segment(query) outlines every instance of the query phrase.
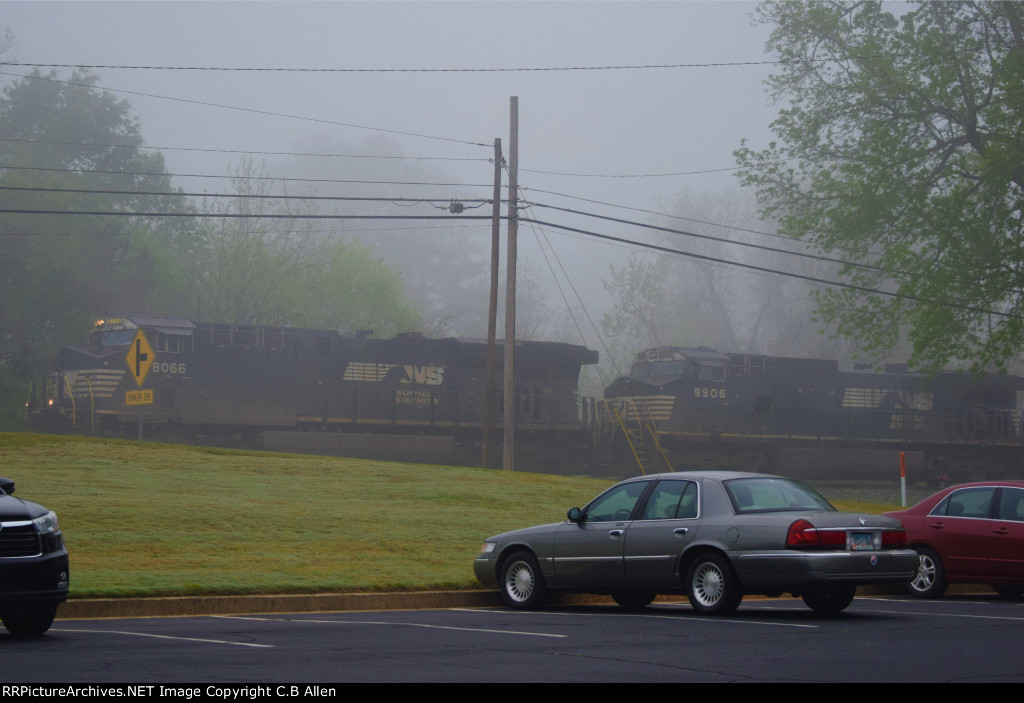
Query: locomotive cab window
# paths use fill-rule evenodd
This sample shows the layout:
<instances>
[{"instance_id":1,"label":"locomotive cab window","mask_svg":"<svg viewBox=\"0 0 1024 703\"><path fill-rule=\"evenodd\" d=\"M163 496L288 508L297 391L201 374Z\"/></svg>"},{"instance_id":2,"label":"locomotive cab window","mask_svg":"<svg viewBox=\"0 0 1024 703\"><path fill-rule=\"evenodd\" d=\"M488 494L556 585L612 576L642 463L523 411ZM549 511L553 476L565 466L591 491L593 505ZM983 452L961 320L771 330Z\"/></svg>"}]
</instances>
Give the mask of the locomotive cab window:
<instances>
[{"instance_id":1,"label":"locomotive cab window","mask_svg":"<svg viewBox=\"0 0 1024 703\"><path fill-rule=\"evenodd\" d=\"M650 364L646 363L637 363L632 365L630 373L634 377L650 375Z\"/></svg>"},{"instance_id":2,"label":"locomotive cab window","mask_svg":"<svg viewBox=\"0 0 1024 703\"><path fill-rule=\"evenodd\" d=\"M100 333L99 346L105 347L126 345L131 344L135 334L135 330L117 330Z\"/></svg>"},{"instance_id":3,"label":"locomotive cab window","mask_svg":"<svg viewBox=\"0 0 1024 703\"><path fill-rule=\"evenodd\" d=\"M182 337L157 333L150 336L154 337L152 344L153 344L154 351L158 352L180 354L183 350Z\"/></svg>"},{"instance_id":4,"label":"locomotive cab window","mask_svg":"<svg viewBox=\"0 0 1024 703\"><path fill-rule=\"evenodd\" d=\"M698 379L708 381L726 381L725 365L720 365L698 364Z\"/></svg>"},{"instance_id":5,"label":"locomotive cab window","mask_svg":"<svg viewBox=\"0 0 1024 703\"><path fill-rule=\"evenodd\" d=\"M683 371L683 362L679 361L671 362L659 362L651 364L651 368L650 375L655 376L675 376L682 375Z\"/></svg>"}]
</instances>

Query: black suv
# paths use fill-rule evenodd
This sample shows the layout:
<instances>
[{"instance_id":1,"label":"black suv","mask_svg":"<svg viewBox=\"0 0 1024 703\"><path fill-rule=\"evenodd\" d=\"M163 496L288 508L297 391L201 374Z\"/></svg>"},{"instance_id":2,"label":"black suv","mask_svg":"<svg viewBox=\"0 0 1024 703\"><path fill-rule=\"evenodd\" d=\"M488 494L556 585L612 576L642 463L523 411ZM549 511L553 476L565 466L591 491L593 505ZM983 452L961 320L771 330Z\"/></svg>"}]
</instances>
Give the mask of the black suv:
<instances>
[{"instance_id":1,"label":"black suv","mask_svg":"<svg viewBox=\"0 0 1024 703\"><path fill-rule=\"evenodd\" d=\"M24 637L40 635L48 630L54 618L58 604L67 600L69 589L69 559L55 514L44 507L12 496L15 483L9 479L0 478L0 619L11 634Z\"/></svg>"}]
</instances>

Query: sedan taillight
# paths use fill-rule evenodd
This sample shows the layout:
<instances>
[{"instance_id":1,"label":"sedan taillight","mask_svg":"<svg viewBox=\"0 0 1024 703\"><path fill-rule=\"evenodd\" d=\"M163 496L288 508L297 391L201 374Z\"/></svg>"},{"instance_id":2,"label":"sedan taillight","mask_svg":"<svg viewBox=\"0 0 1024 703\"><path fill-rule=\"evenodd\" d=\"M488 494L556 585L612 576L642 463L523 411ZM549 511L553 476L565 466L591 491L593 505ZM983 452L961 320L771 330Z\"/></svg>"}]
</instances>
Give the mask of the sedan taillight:
<instances>
[{"instance_id":1,"label":"sedan taillight","mask_svg":"<svg viewBox=\"0 0 1024 703\"><path fill-rule=\"evenodd\" d=\"M801 519L794 522L789 528L786 539L786 548L810 548L823 546L822 545L817 529L807 520Z\"/></svg>"},{"instance_id":2,"label":"sedan taillight","mask_svg":"<svg viewBox=\"0 0 1024 703\"><path fill-rule=\"evenodd\" d=\"M819 530L806 519L800 519L793 523L788 530L786 541L786 547L799 549L816 548L846 548L846 530Z\"/></svg>"},{"instance_id":3,"label":"sedan taillight","mask_svg":"<svg viewBox=\"0 0 1024 703\"><path fill-rule=\"evenodd\" d=\"M906 536L906 532L901 530L882 531L882 547L890 549L905 548L908 546Z\"/></svg>"}]
</instances>

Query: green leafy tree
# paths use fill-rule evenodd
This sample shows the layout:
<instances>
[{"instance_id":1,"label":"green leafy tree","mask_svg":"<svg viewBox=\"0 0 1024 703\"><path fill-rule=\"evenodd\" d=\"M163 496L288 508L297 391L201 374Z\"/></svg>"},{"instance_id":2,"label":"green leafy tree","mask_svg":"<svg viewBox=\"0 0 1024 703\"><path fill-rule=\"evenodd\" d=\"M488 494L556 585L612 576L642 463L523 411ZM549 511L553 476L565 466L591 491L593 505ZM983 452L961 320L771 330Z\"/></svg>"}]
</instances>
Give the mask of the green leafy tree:
<instances>
[{"instance_id":1,"label":"green leafy tree","mask_svg":"<svg viewBox=\"0 0 1024 703\"><path fill-rule=\"evenodd\" d=\"M976 370L1012 360L1024 342L1024 7L1018 2L923 2L897 18L877 2L765 3L760 9L760 20L775 25L767 46L781 61L781 70L767 81L771 96L785 105L772 125L778 140L759 152L745 145L737 152L743 182L755 188L766 216L777 220L783 233L806 240L852 263L841 270L848 282L861 288L833 289L818 295L819 313L843 336L854 340L876 360L885 357L906 338L912 343L911 363L937 368L952 362L970 362Z\"/></svg>"}]
</instances>

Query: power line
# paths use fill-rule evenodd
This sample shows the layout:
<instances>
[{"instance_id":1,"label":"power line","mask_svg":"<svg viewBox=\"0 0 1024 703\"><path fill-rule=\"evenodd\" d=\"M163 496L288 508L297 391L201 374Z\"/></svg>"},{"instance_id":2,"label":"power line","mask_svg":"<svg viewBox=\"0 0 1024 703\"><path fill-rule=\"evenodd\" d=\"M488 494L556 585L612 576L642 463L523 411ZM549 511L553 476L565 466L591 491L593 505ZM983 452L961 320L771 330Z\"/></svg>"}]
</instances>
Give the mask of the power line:
<instances>
[{"instance_id":1,"label":"power line","mask_svg":"<svg viewBox=\"0 0 1024 703\"><path fill-rule=\"evenodd\" d=\"M328 229L300 230L276 230L283 234L290 234L305 233L317 235L334 235L370 232L383 232L418 231L436 229L447 231L457 229L486 227L488 223L473 223L460 225L420 225L413 227L380 227ZM5 237L11 236L24 237L68 237L83 236L82 232L48 232L43 233L37 232L0 232L0 236Z\"/></svg>"},{"instance_id":2,"label":"power line","mask_svg":"<svg viewBox=\"0 0 1024 703\"><path fill-rule=\"evenodd\" d=\"M25 139L4 138L0 136L0 141L61 146L115 148L162 151L186 151L191 152L214 153L248 154L278 156L291 156L337 158L372 159L451 161L469 161L490 162L490 159L482 157L405 156L401 155L347 154L253 150L163 146L71 142Z\"/></svg>"},{"instance_id":3,"label":"power line","mask_svg":"<svg viewBox=\"0 0 1024 703\"><path fill-rule=\"evenodd\" d=\"M324 214L288 214L266 213L252 214L232 213L142 212L120 211L76 210L53 210L0 208L0 214L27 214L77 216L151 217L212 218L237 219L283 219L306 220L328 219L339 220L375 220L491 220L491 216L459 215L378 215Z\"/></svg>"},{"instance_id":4,"label":"power line","mask_svg":"<svg viewBox=\"0 0 1024 703\"><path fill-rule=\"evenodd\" d=\"M421 198L341 196L286 195L227 193L199 193L163 191L132 191L108 189L43 188L39 187L7 186L0 186L0 190L23 192L96 194L143 196L163 196L186 197L247 199L328 201L349 201L402 202L433 204L435 202L450 202L454 199L449 197L437 198ZM482 204L491 203L489 199L473 198L475 199L457 198L458 202L473 202Z\"/></svg>"},{"instance_id":5,"label":"power line","mask_svg":"<svg viewBox=\"0 0 1024 703\"><path fill-rule=\"evenodd\" d=\"M35 68L101 69L179 71L244 72L327 73L490 73L513 72L560 72L593 71L649 70L785 65L800 63L814 63L848 61L853 59L880 58L875 56L850 56L809 59L659 64L641 64L535 67L446 68L324 68L179 66L44 63L8 62L0 61L0 65Z\"/></svg>"},{"instance_id":6,"label":"power line","mask_svg":"<svg viewBox=\"0 0 1024 703\"><path fill-rule=\"evenodd\" d=\"M356 124L264 110L227 105L191 99L159 95L135 91L98 86L87 83L63 80L41 76L27 75L0 71L0 75L4 75L19 78L44 81L91 89L158 99L217 108L311 122L398 135L491 148L488 144L466 140Z\"/></svg>"},{"instance_id":7,"label":"power line","mask_svg":"<svg viewBox=\"0 0 1024 703\"><path fill-rule=\"evenodd\" d=\"M531 203L532 206L557 210L569 213L663 232L682 235L727 244L746 247L800 257L852 267L863 268L884 273L889 273L880 267L872 265L842 260L809 253L775 248L754 243L730 240L723 238L644 223L590 213L573 209L538 203Z\"/></svg>"},{"instance_id":8,"label":"power line","mask_svg":"<svg viewBox=\"0 0 1024 703\"><path fill-rule=\"evenodd\" d=\"M548 190L526 187L522 187L521 190L556 196L610 207L675 219L701 224L782 239L788 241L792 238L780 234L706 221L643 208L612 203Z\"/></svg>"},{"instance_id":9,"label":"power line","mask_svg":"<svg viewBox=\"0 0 1024 703\"><path fill-rule=\"evenodd\" d=\"M557 276L542 243L538 230L560 269L595 334L598 341L612 365L614 373L618 376L622 375L614 358L606 344L604 338L590 314L588 309L551 243L546 231L540 226L528 221L536 239L565 305L582 342L586 344L586 338L582 331L571 306L568 301ZM596 367L598 376L604 385L609 385L600 367ZM526 208L530 208L528 203Z\"/></svg>"},{"instance_id":10,"label":"power line","mask_svg":"<svg viewBox=\"0 0 1024 703\"><path fill-rule=\"evenodd\" d=\"M1024 315L1016 315L998 311L975 308L965 304L949 301L926 300L915 296L854 284L846 283L735 261L693 253L658 245L617 237L543 221L521 218L521 222L530 222L566 231L573 232L608 241L627 244L632 246L695 259L711 263L733 266L767 274L784 276L822 285L848 289L870 294L880 295L914 302L941 305L979 314L984 314L1007 318L1024 320Z\"/></svg>"},{"instance_id":11,"label":"power line","mask_svg":"<svg viewBox=\"0 0 1024 703\"><path fill-rule=\"evenodd\" d=\"M728 167L724 168L679 172L653 173L630 174L586 173L564 172L522 168L521 171L540 174L572 177L589 178L620 179L650 178L673 177L679 176L698 175L731 171L735 171L745 167Z\"/></svg>"},{"instance_id":12,"label":"power line","mask_svg":"<svg viewBox=\"0 0 1024 703\"><path fill-rule=\"evenodd\" d=\"M410 181L382 181L359 179L323 179L265 176L247 176L154 172L125 171L115 170L67 168L53 168L30 166L15 166L0 164L0 169L92 174L140 176L190 178L229 179L243 178L247 180L260 180L290 182L331 183L339 183L377 185L403 185L453 187L485 187L492 188L494 184L474 184Z\"/></svg>"}]
</instances>

